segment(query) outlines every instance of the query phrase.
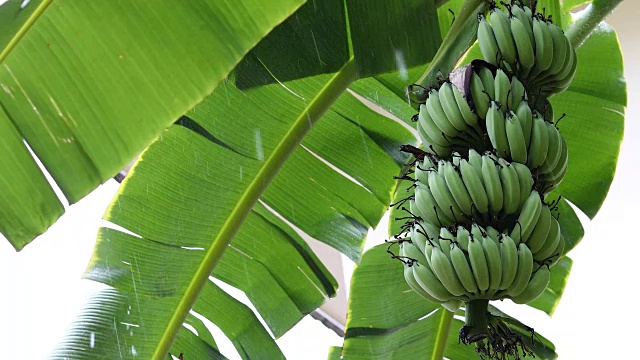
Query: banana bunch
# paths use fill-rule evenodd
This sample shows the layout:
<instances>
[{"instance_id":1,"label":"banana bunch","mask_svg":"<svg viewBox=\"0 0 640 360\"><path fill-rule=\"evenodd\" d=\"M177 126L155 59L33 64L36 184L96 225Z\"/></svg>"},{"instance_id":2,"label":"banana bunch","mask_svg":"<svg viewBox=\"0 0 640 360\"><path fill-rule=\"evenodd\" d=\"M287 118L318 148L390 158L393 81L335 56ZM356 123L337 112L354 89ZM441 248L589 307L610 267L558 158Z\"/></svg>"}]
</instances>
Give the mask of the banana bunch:
<instances>
[{"instance_id":1,"label":"banana bunch","mask_svg":"<svg viewBox=\"0 0 640 360\"><path fill-rule=\"evenodd\" d=\"M550 277L549 266L537 261L527 245L523 242L518 243L508 235L499 233L496 229L489 227L485 229L475 223L468 229L462 226L447 228L426 227L423 231L419 224L412 232L412 242L402 242L400 255L407 259L404 274L406 281L413 290L429 300L457 308L461 302L468 302L480 299L494 300L508 298L517 303L526 303L533 300L542 294L548 285Z\"/></svg>"},{"instance_id":2,"label":"banana bunch","mask_svg":"<svg viewBox=\"0 0 640 360\"><path fill-rule=\"evenodd\" d=\"M470 224L473 218L491 219L504 218L518 213L524 206L533 188L534 180L528 167L519 163L511 163L490 153L482 155L470 148L467 160L455 152L452 161L439 160L436 164L431 158L426 157L416 165L414 198L409 201L411 213L431 224L446 226L457 224Z\"/></svg>"},{"instance_id":3,"label":"banana bunch","mask_svg":"<svg viewBox=\"0 0 640 360\"><path fill-rule=\"evenodd\" d=\"M505 5L506 12L496 7L492 9L488 19L479 14L478 43L484 59L488 62L499 67L506 67L511 73L518 74L525 82L530 92L546 97L564 91L570 84L575 74L577 63L575 51L561 29L541 14L535 13L529 7L514 2Z\"/></svg>"},{"instance_id":4,"label":"banana bunch","mask_svg":"<svg viewBox=\"0 0 640 360\"><path fill-rule=\"evenodd\" d=\"M442 157L450 155L452 151L467 149L483 143L483 130L480 126L478 116L474 113L463 95L457 87L448 82L444 82L439 89L431 89L425 104L420 105L418 117L417 130L424 145L425 150Z\"/></svg>"},{"instance_id":5,"label":"banana bunch","mask_svg":"<svg viewBox=\"0 0 640 360\"><path fill-rule=\"evenodd\" d=\"M491 144L498 155L513 162L527 165L540 180L540 188L547 192L556 188L566 173L568 161L568 150L565 140L553 123L549 122L536 110L531 109L527 100L527 95L523 85L516 77L509 78L502 69L497 69L495 74L486 66L473 71L470 80L470 90L476 111L480 118L485 120L484 125ZM551 106L545 103L544 108L549 115L553 117Z\"/></svg>"}]
</instances>

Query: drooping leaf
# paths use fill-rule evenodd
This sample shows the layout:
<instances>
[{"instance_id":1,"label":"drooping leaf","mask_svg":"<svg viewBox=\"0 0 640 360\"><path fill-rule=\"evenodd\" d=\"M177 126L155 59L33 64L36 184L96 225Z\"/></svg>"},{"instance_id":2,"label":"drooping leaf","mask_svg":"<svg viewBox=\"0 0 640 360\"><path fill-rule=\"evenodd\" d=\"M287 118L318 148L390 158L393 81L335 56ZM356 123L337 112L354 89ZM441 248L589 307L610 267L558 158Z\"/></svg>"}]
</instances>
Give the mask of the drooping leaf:
<instances>
[{"instance_id":1,"label":"drooping leaf","mask_svg":"<svg viewBox=\"0 0 640 360\"><path fill-rule=\"evenodd\" d=\"M115 174L156 137L167 126L213 91L247 52L274 27L301 5L302 0L290 0L266 3L257 0L182 2L164 1L131 3L127 1L78 2L61 0L34 2L21 9L17 0L0 6L0 18L12 20L0 23L0 62L0 105L6 115L0 121L12 123L40 159L70 203L74 203L101 183ZM0 229L19 250L61 215L61 206L46 182L34 180L36 188L5 185L1 192L23 191L15 195L30 198L28 192L47 194L37 202L10 203L8 198L1 198L0 207L12 210ZM31 160L7 165L20 172L34 174L39 171ZM32 223L16 220L27 212L42 220ZM7 143L13 153L25 152L18 145Z\"/></svg>"}]
</instances>

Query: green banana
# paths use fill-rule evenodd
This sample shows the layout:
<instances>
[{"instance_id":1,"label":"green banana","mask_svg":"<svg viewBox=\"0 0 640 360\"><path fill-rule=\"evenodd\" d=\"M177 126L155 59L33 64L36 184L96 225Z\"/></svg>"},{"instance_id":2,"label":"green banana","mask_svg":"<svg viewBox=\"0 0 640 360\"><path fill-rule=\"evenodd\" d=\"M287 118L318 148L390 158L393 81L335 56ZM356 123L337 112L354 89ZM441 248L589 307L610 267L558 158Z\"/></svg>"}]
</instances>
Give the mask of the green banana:
<instances>
[{"instance_id":1,"label":"green banana","mask_svg":"<svg viewBox=\"0 0 640 360\"><path fill-rule=\"evenodd\" d=\"M526 242L530 236L538 220L543 205L538 192L534 190L530 194L524 204L513 230L511 231L510 236L516 243Z\"/></svg>"},{"instance_id":2,"label":"green banana","mask_svg":"<svg viewBox=\"0 0 640 360\"><path fill-rule=\"evenodd\" d=\"M498 47L505 61L510 64L514 64L516 59L516 46L511 31L510 21L507 15L497 8L491 10L489 17L489 22L493 30Z\"/></svg>"},{"instance_id":3,"label":"green banana","mask_svg":"<svg viewBox=\"0 0 640 360\"><path fill-rule=\"evenodd\" d=\"M447 138L439 127L435 123L433 119L427 110L425 105L421 105L418 117L418 125L422 127L427 135L431 142L444 147L450 147L454 142L455 144L455 139Z\"/></svg>"},{"instance_id":4,"label":"green banana","mask_svg":"<svg viewBox=\"0 0 640 360\"><path fill-rule=\"evenodd\" d=\"M530 34L527 30L528 22L524 23L517 17L513 16L510 21L511 32L515 43L520 64L525 68L532 68L535 62L534 46L529 36ZM531 29L531 36L533 34Z\"/></svg>"},{"instance_id":5,"label":"green banana","mask_svg":"<svg viewBox=\"0 0 640 360\"><path fill-rule=\"evenodd\" d=\"M410 242L403 242L400 246L400 254L410 259L414 260L423 265L427 265L428 262L423 252L417 246Z\"/></svg>"},{"instance_id":6,"label":"green banana","mask_svg":"<svg viewBox=\"0 0 640 360\"><path fill-rule=\"evenodd\" d=\"M544 175L554 169L560 160L562 153L562 146L561 135L554 125L550 123L545 122L548 133L548 140L549 138L547 155L543 164L541 165L539 173Z\"/></svg>"},{"instance_id":7,"label":"green banana","mask_svg":"<svg viewBox=\"0 0 640 360\"><path fill-rule=\"evenodd\" d=\"M415 200L415 208L410 210L415 214L414 210L417 210L417 215L425 221L430 223L437 224L444 226L452 224L453 222L442 209L440 209L428 186L416 182L415 194L414 192Z\"/></svg>"},{"instance_id":8,"label":"green banana","mask_svg":"<svg viewBox=\"0 0 640 360\"><path fill-rule=\"evenodd\" d=\"M472 165L473 169L476 171L477 175L481 178L481 182L484 184L482 177L482 155L481 155L476 151L474 149L470 149L468 155L468 161L470 165Z\"/></svg>"},{"instance_id":9,"label":"green banana","mask_svg":"<svg viewBox=\"0 0 640 360\"><path fill-rule=\"evenodd\" d=\"M511 5L511 11L512 15L520 20L524 26L525 31L526 31L530 41L531 46L535 53L535 40L533 32L533 19L530 13L528 16L527 13L519 4L515 3Z\"/></svg>"},{"instance_id":10,"label":"green banana","mask_svg":"<svg viewBox=\"0 0 640 360\"><path fill-rule=\"evenodd\" d=\"M470 88L474 105L475 110L477 115L481 118L485 119L489 107L489 103L492 99L484 92L485 90L482 81L478 75L474 72L472 72L472 77L470 81Z\"/></svg>"},{"instance_id":11,"label":"green banana","mask_svg":"<svg viewBox=\"0 0 640 360\"><path fill-rule=\"evenodd\" d=\"M444 167L444 177L446 184L450 191L456 203L463 213L468 216L472 215L473 205L472 200L460 175L451 162L447 162Z\"/></svg>"},{"instance_id":12,"label":"green banana","mask_svg":"<svg viewBox=\"0 0 640 360\"><path fill-rule=\"evenodd\" d=\"M503 107L506 109L508 106L508 98L511 91L511 83L509 78L505 72L501 69L498 69L495 76L494 83L495 96L493 100L499 104L499 107Z\"/></svg>"},{"instance_id":13,"label":"green banana","mask_svg":"<svg viewBox=\"0 0 640 360\"><path fill-rule=\"evenodd\" d=\"M487 237L482 237L482 245L488 269L489 277L489 290L499 290L500 285L502 278L502 262L501 258L500 249L496 242L491 238L491 237L485 236Z\"/></svg>"},{"instance_id":14,"label":"green banana","mask_svg":"<svg viewBox=\"0 0 640 360\"><path fill-rule=\"evenodd\" d=\"M491 106L488 111L486 117L486 126L488 135L493 146L501 157L510 157L510 152L508 140L506 132L506 127L504 115L495 102L491 102Z\"/></svg>"},{"instance_id":15,"label":"green banana","mask_svg":"<svg viewBox=\"0 0 640 360\"><path fill-rule=\"evenodd\" d=\"M516 114L510 111L507 114L505 122L506 122L505 126L511 157L514 162L525 164L527 163L527 145L525 139L525 135L520 121Z\"/></svg>"},{"instance_id":16,"label":"green banana","mask_svg":"<svg viewBox=\"0 0 640 360\"><path fill-rule=\"evenodd\" d=\"M451 262L455 270L457 276L463 286L468 293L474 293L478 292L478 287L471 268L468 261L466 256L460 247L456 246L453 246L450 254Z\"/></svg>"},{"instance_id":17,"label":"green banana","mask_svg":"<svg viewBox=\"0 0 640 360\"><path fill-rule=\"evenodd\" d=\"M448 291L455 296L460 296L465 294L465 290L457 276L454 268L450 260L443 252L440 248L434 248L431 255L431 265L433 272Z\"/></svg>"},{"instance_id":18,"label":"green banana","mask_svg":"<svg viewBox=\"0 0 640 360\"><path fill-rule=\"evenodd\" d=\"M524 205L524 204L527 199L533 188L534 181L531 172L527 166L513 161L512 166L516 172L518 177L520 193L520 202L518 211L520 211Z\"/></svg>"},{"instance_id":19,"label":"green banana","mask_svg":"<svg viewBox=\"0 0 640 360\"><path fill-rule=\"evenodd\" d=\"M465 122L470 126L474 128L480 133L482 132L479 126L478 121L478 116L472 112L471 108L461 92L454 86L452 88L457 105L463 117Z\"/></svg>"},{"instance_id":20,"label":"green banana","mask_svg":"<svg viewBox=\"0 0 640 360\"><path fill-rule=\"evenodd\" d=\"M526 146L526 149L529 149L533 121L531 109L526 101L522 101L516 110L516 115L521 124Z\"/></svg>"},{"instance_id":21,"label":"green banana","mask_svg":"<svg viewBox=\"0 0 640 360\"><path fill-rule=\"evenodd\" d=\"M420 285L417 281L414 275L412 267L415 265L410 266L404 265L404 276L405 280L411 289L426 299L433 302L440 303L441 300L438 299L432 295L423 288Z\"/></svg>"},{"instance_id":22,"label":"green banana","mask_svg":"<svg viewBox=\"0 0 640 360\"><path fill-rule=\"evenodd\" d=\"M434 298L441 302L449 301L455 296L447 290L437 276L432 271L429 266L417 264L414 264L411 268L416 281L420 286L422 288Z\"/></svg>"},{"instance_id":23,"label":"green banana","mask_svg":"<svg viewBox=\"0 0 640 360\"><path fill-rule=\"evenodd\" d=\"M485 91L488 95L491 100L495 100L495 87L494 80L495 82L494 75L488 67L481 67L478 71L478 75L482 82Z\"/></svg>"},{"instance_id":24,"label":"green banana","mask_svg":"<svg viewBox=\"0 0 640 360\"><path fill-rule=\"evenodd\" d=\"M532 170L541 166L546 159L549 147L549 133L546 127L545 121L537 111L534 111L531 139L528 154L528 159L527 166Z\"/></svg>"},{"instance_id":25,"label":"green banana","mask_svg":"<svg viewBox=\"0 0 640 360\"><path fill-rule=\"evenodd\" d=\"M535 63L537 75L543 72L549 68L553 60L553 44L552 35L545 22L537 18L533 19L533 31L536 44L535 45Z\"/></svg>"},{"instance_id":26,"label":"green banana","mask_svg":"<svg viewBox=\"0 0 640 360\"><path fill-rule=\"evenodd\" d=\"M489 156L483 156L482 171L486 191L490 209L493 214L497 214L503 209L503 192L497 167Z\"/></svg>"},{"instance_id":27,"label":"green banana","mask_svg":"<svg viewBox=\"0 0 640 360\"><path fill-rule=\"evenodd\" d=\"M442 157L447 156L450 151L450 146L442 146L436 143L427 133L420 123L418 123L416 128L423 145L425 152Z\"/></svg>"},{"instance_id":28,"label":"green banana","mask_svg":"<svg viewBox=\"0 0 640 360\"><path fill-rule=\"evenodd\" d=\"M518 247L518 265L516 275L514 279L512 284L506 290L507 296L514 297L522 293L530 281L533 269L533 257L531 252L528 247L524 243L520 243Z\"/></svg>"},{"instance_id":29,"label":"green banana","mask_svg":"<svg viewBox=\"0 0 640 360\"><path fill-rule=\"evenodd\" d=\"M433 121L444 134L448 136L453 138L457 137L460 133L449 121L445 113L441 103L439 92L435 90L431 90L429 93L429 96L426 102L426 108L430 116Z\"/></svg>"},{"instance_id":30,"label":"green banana","mask_svg":"<svg viewBox=\"0 0 640 360\"><path fill-rule=\"evenodd\" d=\"M513 166L500 157L499 162L500 166L499 173L503 195L503 210L504 214L512 214L516 213L520 205L520 193L518 176Z\"/></svg>"},{"instance_id":31,"label":"green banana","mask_svg":"<svg viewBox=\"0 0 640 360\"><path fill-rule=\"evenodd\" d=\"M570 60L566 58L567 54L568 56L567 47L571 45L566 41L566 38L562 30L556 25L551 23L546 23L552 38L553 50L553 56L554 58L551 64L547 70L545 74L553 75L557 74L563 69L565 62Z\"/></svg>"},{"instance_id":32,"label":"green banana","mask_svg":"<svg viewBox=\"0 0 640 360\"><path fill-rule=\"evenodd\" d=\"M468 132L469 128L462 115L458 107L452 87L450 83L446 82L439 88L439 98L444 111L450 123L460 132Z\"/></svg>"},{"instance_id":33,"label":"green banana","mask_svg":"<svg viewBox=\"0 0 640 360\"><path fill-rule=\"evenodd\" d=\"M552 256L558 245L562 236L559 223L555 218L551 218L551 224L547 238L543 245L534 255L534 259L540 262Z\"/></svg>"},{"instance_id":34,"label":"green banana","mask_svg":"<svg viewBox=\"0 0 640 360\"><path fill-rule=\"evenodd\" d=\"M481 180L477 173L466 159L462 159L460 165L461 177L470 197L471 197L473 204L480 213L487 213L489 205L487 195Z\"/></svg>"},{"instance_id":35,"label":"green banana","mask_svg":"<svg viewBox=\"0 0 640 360\"><path fill-rule=\"evenodd\" d=\"M479 290L484 291L488 290L490 281L487 261L484 252L481 241L482 238L476 238L472 237L469 242L468 247L468 253L472 271L478 288Z\"/></svg>"},{"instance_id":36,"label":"green banana","mask_svg":"<svg viewBox=\"0 0 640 360\"><path fill-rule=\"evenodd\" d=\"M552 217L548 206L542 206L540 214L533 231L529 237L526 242L530 249L533 254L536 254L543 246L548 237L550 229L552 225L552 221L557 221Z\"/></svg>"},{"instance_id":37,"label":"green banana","mask_svg":"<svg viewBox=\"0 0 640 360\"><path fill-rule=\"evenodd\" d=\"M502 267L502 276L499 289L502 290L508 289L511 285L516 277L518 265L518 254L517 247L513 239L507 235L503 235L501 239L500 248Z\"/></svg>"},{"instance_id":38,"label":"green banana","mask_svg":"<svg viewBox=\"0 0 640 360\"><path fill-rule=\"evenodd\" d=\"M454 223L458 220L460 220L463 213L455 201L448 187L444 178L440 172L430 172L428 181L431 192L438 205Z\"/></svg>"},{"instance_id":39,"label":"green banana","mask_svg":"<svg viewBox=\"0 0 640 360\"><path fill-rule=\"evenodd\" d=\"M459 225L456 231L456 240L460 248L466 251L468 248L469 239L470 235L469 231L464 227Z\"/></svg>"},{"instance_id":40,"label":"green banana","mask_svg":"<svg viewBox=\"0 0 640 360\"><path fill-rule=\"evenodd\" d=\"M530 302L536 299L544 292L548 285L550 280L550 271L547 266L543 266L533 273L533 274L527 285L521 293L515 296L511 297L511 299L514 303L521 304L525 304Z\"/></svg>"},{"instance_id":41,"label":"green banana","mask_svg":"<svg viewBox=\"0 0 640 360\"><path fill-rule=\"evenodd\" d=\"M493 29L484 16L485 15L478 15L479 22L477 34L478 42L482 55L485 61L494 65L498 64L501 58L499 49Z\"/></svg>"},{"instance_id":42,"label":"green banana","mask_svg":"<svg viewBox=\"0 0 640 360\"><path fill-rule=\"evenodd\" d=\"M447 257L450 258L450 252L453 245L456 241L456 236L451 233L446 227L444 227L440 229L440 233L438 237L440 248Z\"/></svg>"}]
</instances>

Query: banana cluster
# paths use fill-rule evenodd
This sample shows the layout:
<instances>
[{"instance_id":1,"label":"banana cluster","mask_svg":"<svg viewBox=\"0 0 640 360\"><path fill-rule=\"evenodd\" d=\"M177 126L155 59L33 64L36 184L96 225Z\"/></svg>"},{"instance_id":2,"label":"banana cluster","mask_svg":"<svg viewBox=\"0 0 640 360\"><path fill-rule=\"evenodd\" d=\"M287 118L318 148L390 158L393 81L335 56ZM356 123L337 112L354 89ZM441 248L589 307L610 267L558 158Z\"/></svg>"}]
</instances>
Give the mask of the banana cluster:
<instances>
[{"instance_id":1,"label":"banana cluster","mask_svg":"<svg viewBox=\"0 0 640 360\"><path fill-rule=\"evenodd\" d=\"M425 103L420 106L417 126L417 130L426 150L436 155L443 157L454 151L465 149L483 142L483 130L479 123L478 116L472 110L467 101L457 87L446 81L437 89L431 89Z\"/></svg>"},{"instance_id":2,"label":"banana cluster","mask_svg":"<svg viewBox=\"0 0 640 360\"><path fill-rule=\"evenodd\" d=\"M455 153L452 161L440 160L436 163L428 157L416 165L414 199L410 201L410 209L411 213L432 224L443 226L450 226L456 224L470 224L474 218L487 220L501 219L517 213L523 208L533 188L534 182L529 167L519 163L511 163L490 153L481 155L471 148L466 159Z\"/></svg>"},{"instance_id":3,"label":"banana cluster","mask_svg":"<svg viewBox=\"0 0 640 360\"><path fill-rule=\"evenodd\" d=\"M488 62L497 66L508 68L512 73L517 74L526 82L530 91L545 97L564 91L570 84L575 74L577 63L575 50L566 37L561 29L541 14L532 12L530 8L516 3L506 4L506 11L496 8L492 9L488 19L479 14L478 42L483 58Z\"/></svg>"},{"instance_id":4,"label":"banana cluster","mask_svg":"<svg viewBox=\"0 0 640 360\"><path fill-rule=\"evenodd\" d=\"M560 29L542 15L515 1L504 5L506 11L492 9L487 19L479 13L478 41L485 61L477 60L460 68L427 92L428 96L415 119L424 150L410 148L416 159L401 178L413 180L409 197L399 203L409 205L401 208L410 214L396 238L400 246L399 254L391 252L404 262L404 277L411 288L428 300L439 303L452 312L465 303L465 323L458 338L465 344L477 343L476 351L490 358L500 358L528 350L519 337L487 310L488 301L508 298L519 304L531 302L544 292L550 281L550 270L564 254L565 242L558 219L552 213L556 207L543 201L547 194L559 185L568 169L568 146L554 122L553 110L547 97L568 88L576 69L575 51Z\"/></svg>"},{"instance_id":5,"label":"banana cluster","mask_svg":"<svg viewBox=\"0 0 640 360\"><path fill-rule=\"evenodd\" d=\"M420 226L413 230L411 243L406 242L401 245L401 256L411 259L410 266L405 267L404 276L410 287L428 300L453 306L479 299L495 300L509 298L518 303L526 303L538 297L547 287L550 277L549 267L538 264L526 243L518 243L508 235L500 233L490 226L485 229L474 223L469 231L465 227L459 226L451 231L447 228L438 228L431 225Z\"/></svg>"},{"instance_id":6,"label":"banana cluster","mask_svg":"<svg viewBox=\"0 0 640 360\"><path fill-rule=\"evenodd\" d=\"M550 191L556 188L566 173L568 162L568 150L566 142L554 124L545 120L544 116L537 111L530 108L527 94L522 84L515 76L510 79L502 69L496 69L495 74L487 67L483 67L471 73L470 90L476 111L481 118L480 123L484 125L491 144L498 155L511 161L526 165L533 171L540 181L540 190L546 192ZM549 115L553 116L551 106L545 106Z\"/></svg>"}]
</instances>

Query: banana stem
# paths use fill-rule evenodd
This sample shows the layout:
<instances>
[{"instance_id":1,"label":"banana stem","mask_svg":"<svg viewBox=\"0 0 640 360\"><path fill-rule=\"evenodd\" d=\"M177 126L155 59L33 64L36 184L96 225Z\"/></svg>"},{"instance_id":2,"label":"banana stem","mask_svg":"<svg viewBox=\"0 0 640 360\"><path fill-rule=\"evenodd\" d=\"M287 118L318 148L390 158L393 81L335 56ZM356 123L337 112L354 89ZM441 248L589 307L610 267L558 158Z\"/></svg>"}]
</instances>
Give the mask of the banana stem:
<instances>
[{"instance_id":1,"label":"banana stem","mask_svg":"<svg viewBox=\"0 0 640 360\"><path fill-rule=\"evenodd\" d=\"M455 66L458 60L468 49L476 39L477 35L477 14L486 10L486 0L465 0L464 4L457 15L453 24L443 41L440 47L425 72L416 83L426 88L436 82L439 74L448 74ZM437 6L440 3L436 2Z\"/></svg>"},{"instance_id":2,"label":"banana stem","mask_svg":"<svg viewBox=\"0 0 640 360\"><path fill-rule=\"evenodd\" d=\"M452 325L454 313L444 308L441 309L442 312L438 329L437 334L436 341L432 355L431 360L443 360L445 351L447 346L447 342L450 331Z\"/></svg>"},{"instance_id":3,"label":"banana stem","mask_svg":"<svg viewBox=\"0 0 640 360\"><path fill-rule=\"evenodd\" d=\"M477 299L466 303L465 325L461 330L460 336L462 341L467 344L479 341L487 337L488 333L488 327L489 317L488 306L489 300L485 299Z\"/></svg>"},{"instance_id":4,"label":"banana stem","mask_svg":"<svg viewBox=\"0 0 640 360\"><path fill-rule=\"evenodd\" d=\"M622 2L622 0L594 0L586 9L579 13L579 17L575 21L568 29L565 34L574 48L580 47L596 27L612 12L614 8Z\"/></svg>"}]
</instances>

